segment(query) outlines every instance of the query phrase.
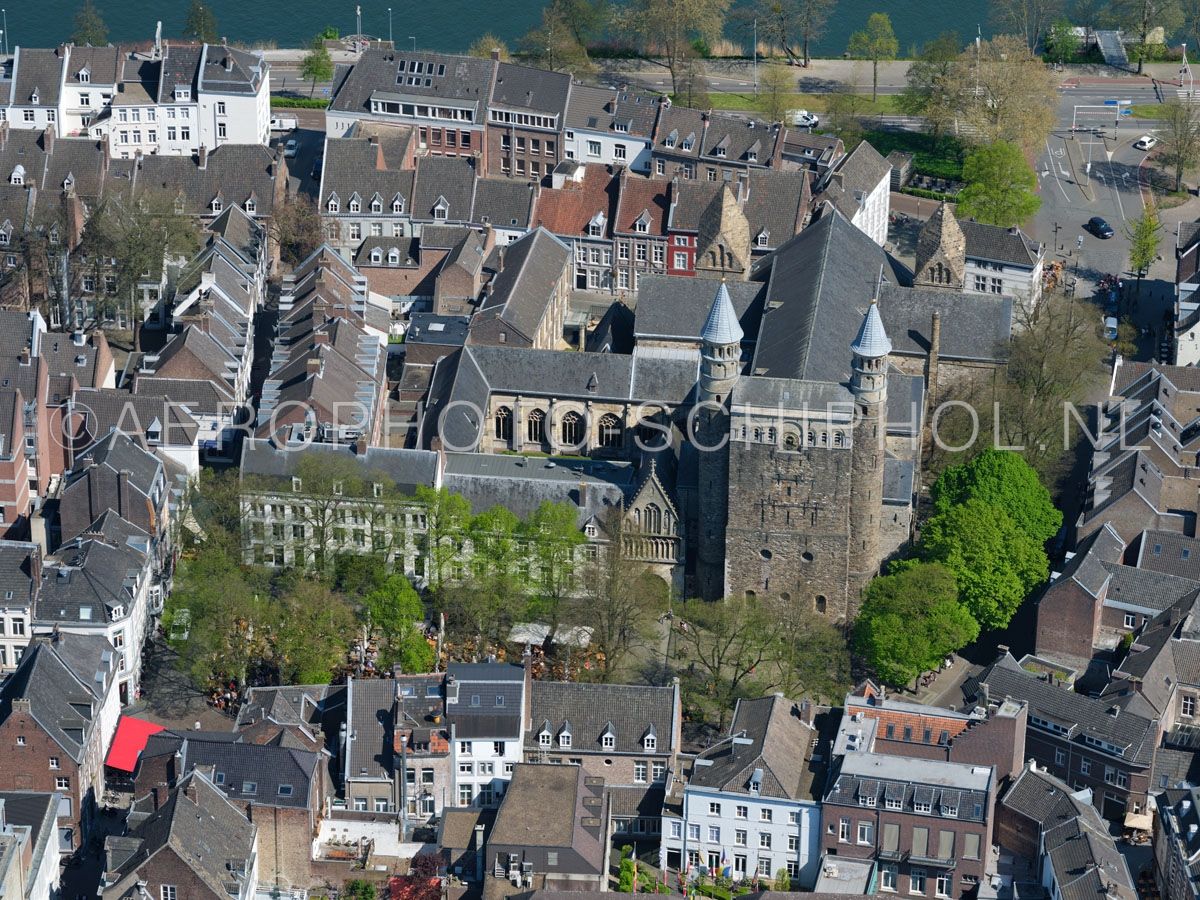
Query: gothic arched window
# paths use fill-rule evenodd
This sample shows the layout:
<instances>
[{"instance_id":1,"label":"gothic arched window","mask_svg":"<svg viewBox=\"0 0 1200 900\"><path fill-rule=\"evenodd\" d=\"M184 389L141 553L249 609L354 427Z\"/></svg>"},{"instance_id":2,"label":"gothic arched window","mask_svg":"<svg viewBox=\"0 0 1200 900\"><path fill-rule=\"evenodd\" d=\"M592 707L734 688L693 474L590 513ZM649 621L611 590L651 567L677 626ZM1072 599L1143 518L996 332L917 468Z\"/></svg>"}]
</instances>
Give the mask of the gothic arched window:
<instances>
[{"instance_id":1,"label":"gothic arched window","mask_svg":"<svg viewBox=\"0 0 1200 900\"><path fill-rule=\"evenodd\" d=\"M494 429L495 438L505 441L510 441L512 438L512 428L513 426L511 409L505 406L501 406L496 411L494 418L495 430Z\"/></svg>"},{"instance_id":2,"label":"gothic arched window","mask_svg":"<svg viewBox=\"0 0 1200 900\"><path fill-rule=\"evenodd\" d=\"M602 416L599 422L599 443L601 447L610 448L620 447L622 443L622 432L618 418L610 413Z\"/></svg>"},{"instance_id":3,"label":"gothic arched window","mask_svg":"<svg viewBox=\"0 0 1200 900\"><path fill-rule=\"evenodd\" d=\"M563 445L574 448L580 446L584 440L584 419L578 412L570 411L563 417L561 428L561 441Z\"/></svg>"},{"instance_id":4,"label":"gothic arched window","mask_svg":"<svg viewBox=\"0 0 1200 900\"><path fill-rule=\"evenodd\" d=\"M539 444L545 442L545 412L539 409L534 409L527 418L527 437L528 441Z\"/></svg>"},{"instance_id":5,"label":"gothic arched window","mask_svg":"<svg viewBox=\"0 0 1200 900\"><path fill-rule=\"evenodd\" d=\"M647 531L653 534L661 533L662 525L662 511L656 504L650 503L645 510L645 521Z\"/></svg>"}]
</instances>

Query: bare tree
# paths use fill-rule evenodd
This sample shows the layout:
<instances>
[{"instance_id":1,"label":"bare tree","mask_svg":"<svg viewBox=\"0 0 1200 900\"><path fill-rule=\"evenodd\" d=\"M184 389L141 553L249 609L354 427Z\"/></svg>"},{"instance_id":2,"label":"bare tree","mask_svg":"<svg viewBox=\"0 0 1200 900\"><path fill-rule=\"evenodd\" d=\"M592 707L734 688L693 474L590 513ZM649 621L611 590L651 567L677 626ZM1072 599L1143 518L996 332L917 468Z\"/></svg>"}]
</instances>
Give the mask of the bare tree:
<instances>
[{"instance_id":1,"label":"bare tree","mask_svg":"<svg viewBox=\"0 0 1200 900\"><path fill-rule=\"evenodd\" d=\"M1184 25L1184 11L1179 0L1112 0L1109 6L1109 15L1120 28L1137 36L1138 41L1134 49L1134 56L1138 64L1137 74L1142 74L1147 50L1147 41L1151 31L1161 27L1168 38Z\"/></svg>"},{"instance_id":2,"label":"bare tree","mask_svg":"<svg viewBox=\"0 0 1200 900\"><path fill-rule=\"evenodd\" d=\"M1024 38L1027 48L1031 51L1036 50L1039 40L1052 21L1062 14L1064 5L1063 0L991 0L991 19L1005 31L1011 31Z\"/></svg>"},{"instance_id":3,"label":"bare tree","mask_svg":"<svg viewBox=\"0 0 1200 900\"><path fill-rule=\"evenodd\" d=\"M1200 113L1194 105L1182 103L1176 99L1163 104L1161 114L1162 126L1159 131L1161 142L1160 157L1163 162L1174 174L1176 191L1181 189L1185 172L1200 163Z\"/></svg>"},{"instance_id":4,"label":"bare tree","mask_svg":"<svg viewBox=\"0 0 1200 900\"><path fill-rule=\"evenodd\" d=\"M1005 139L1028 151L1040 147L1053 126L1056 114L1057 94L1052 74L1045 64L1029 50L1021 38L1009 35L1001 35L969 49L962 54L952 73L949 84L960 118L978 132L977 141L985 144Z\"/></svg>"},{"instance_id":5,"label":"bare tree","mask_svg":"<svg viewBox=\"0 0 1200 900\"><path fill-rule=\"evenodd\" d=\"M836 0L756 0L755 4L737 10L734 14L742 31L750 31L753 23L757 23L758 39L771 47L776 47L792 62L807 66L810 61L810 44L822 36Z\"/></svg>"},{"instance_id":6,"label":"bare tree","mask_svg":"<svg viewBox=\"0 0 1200 900\"><path fill-rule=\"evenodd\" d=\"M634 0L626 19L642 41L646 52L662 58L671 75L673 93L679 94L681 77L688 61L693 55L693 43L696 39L711 43L720 37L731 0Z\"/></svg>"}]
</instances>

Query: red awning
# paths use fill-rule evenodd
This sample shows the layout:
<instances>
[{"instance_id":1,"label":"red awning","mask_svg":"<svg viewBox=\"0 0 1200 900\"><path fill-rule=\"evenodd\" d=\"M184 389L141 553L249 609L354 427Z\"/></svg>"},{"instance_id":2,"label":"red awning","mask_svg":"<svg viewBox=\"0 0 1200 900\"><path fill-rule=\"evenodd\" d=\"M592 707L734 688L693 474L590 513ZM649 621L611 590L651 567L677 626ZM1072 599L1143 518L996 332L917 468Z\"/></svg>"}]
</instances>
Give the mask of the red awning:
<instances>
[{"instance_id":1,"label":"red awning","mask_svg":"<svg viewBox=\"0 0 1200 900\"><path fill-rule=\"evenodd\" d=\"M106 766L128 772L134 772L141 753L151 735L164 730L163 726L145 720L123 715L120 720L106 760Z\"/></svg>"}]
</instances>

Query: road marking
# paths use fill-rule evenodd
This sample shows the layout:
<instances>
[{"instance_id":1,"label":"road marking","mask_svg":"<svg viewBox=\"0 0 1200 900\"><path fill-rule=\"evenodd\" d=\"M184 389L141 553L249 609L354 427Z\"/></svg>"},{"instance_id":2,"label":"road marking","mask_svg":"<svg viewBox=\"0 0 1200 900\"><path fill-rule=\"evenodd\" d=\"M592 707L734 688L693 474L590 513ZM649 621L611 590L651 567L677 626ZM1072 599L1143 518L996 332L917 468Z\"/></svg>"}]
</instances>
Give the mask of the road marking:
<instances>
[{"instance_id":1,"label":"road marking","mask_svg":"<svg viewBox=\"0 0 1200 900\"><path fill-rule=\"evenodd\" d=\"M1063 196L1064 200L1068 203L1071 201L1056 174L1053 179L1058 186ZM1053 162L1054 153L1051 149L1047 137L1045 140L1046 148L1051 159ZM1059 168L1061 168L1061 164L1059 164Z\"/></svg>"}]
</instances>

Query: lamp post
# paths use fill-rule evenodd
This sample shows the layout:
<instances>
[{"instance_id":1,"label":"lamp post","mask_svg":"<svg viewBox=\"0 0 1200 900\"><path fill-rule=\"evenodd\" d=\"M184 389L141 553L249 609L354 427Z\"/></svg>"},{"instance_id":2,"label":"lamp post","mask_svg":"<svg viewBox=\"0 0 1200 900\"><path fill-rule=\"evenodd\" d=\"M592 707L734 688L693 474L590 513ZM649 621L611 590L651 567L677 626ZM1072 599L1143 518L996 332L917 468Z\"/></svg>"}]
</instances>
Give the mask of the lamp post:
<instances>
[{"instance_id":1,"label":"lamp post","mask_svg":"<svg viewBox=\"0 0 1200 900\"><path fill-rule=\"evenodd\" d=\"M387 13L388 11L389 35L389 44L393 44L393 25L392 8L388 6Z\"/></svg>"},{"instance_id":2,"label":"lamp post","mask_svg":"<svg viewBox=\"0 0 1200 900\"><path fill-rule=\"evenodd\" d=\"M9 50L8 36L9 32L7 26L6 9L0 7L0 16L2 16L2 24L4 39L4 53L7 57Z\"/></svg>"},{"instance_id":3,"label":"lamp post","mask_svg":"<svg viewBox=\"0 0 1200 900\"><path fill-rule=\"evenodd\" d=\"M412 42L412 49L415 53L417 49L417 40L415 36L410 35L409 38Z\"/></svg>"}]
</instances>

